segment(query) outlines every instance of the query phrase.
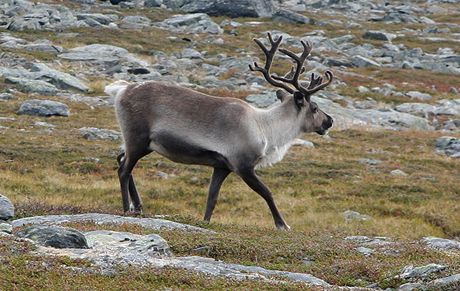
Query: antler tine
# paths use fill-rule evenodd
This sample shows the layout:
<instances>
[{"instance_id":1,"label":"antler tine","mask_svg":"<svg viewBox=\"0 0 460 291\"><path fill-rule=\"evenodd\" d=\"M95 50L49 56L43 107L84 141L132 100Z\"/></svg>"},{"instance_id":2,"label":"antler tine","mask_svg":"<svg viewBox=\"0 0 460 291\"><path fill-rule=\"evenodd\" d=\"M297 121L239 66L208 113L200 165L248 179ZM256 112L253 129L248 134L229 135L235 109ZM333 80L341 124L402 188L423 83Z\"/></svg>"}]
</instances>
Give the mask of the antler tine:
<instances>
[{"instance_id":1,"label":"antler tine","mask_svg":"<svg viewBox=\"0 0 460 291\"><path fill-rule=\"evenodd\" d=\"M285 84L277 81L273 79L270 73L270 69L275 55L282 40L282 35L275 40L274 41L270 33L268 33L268 37L271 44L270 51L265 47L262 42L257 39L253 39L260 48L261 48L265 55L266 59L265 66L261 67L254 61L254 67L250 65L249 66L250 71L258 71L262 73L267 81L275 87L279 87L284 89L291 94L295 92L292 88Z\"/></svg>"},{"instance_id":2,"label":"antler tine","mask_svg":"<svg viewBox=\"0 0 460 291\"><path fill-rule=\"evenodd\" d=\"M319 84L321 84L323 79L321 76L318 76L316 77L315 73L312 73L310 79L311 80L309 85L307 89L311 89L318 85Z\"/></svg>"},{"instance_id":3,"label":"antler tine","mask_svg":"<svg viewBox=\"0 0 460 291\"><path fill-rule=\"evenodd\" d=\"M333 80L333 76L332 72L328 70L328 71L325 72L325 77L326 75L327 81L324 83L322 83L322 77L318 77L321 78L321 82L315 82L315 85L316 86L311 86L311 84L310 85L306 90L305 88L306 94L311 95L320 90L324 88L329 85L332 81ZM313 83L314 81L313 79L311 83ZM318 83L318 85L316 85L316 83ZM313 88L310 88L311 87Z\"/></svg>"},{"instance_id":4,"label":"antler tine","mask_svg":"<svg viewBox=\"0 0 460 291\"><path fill-rule=\"evenodd\" d=\"M303 65L306 59L310 53L312 49L312 47L310 43L309 42L301 41L301 43L303 47L303 51L299 58L299 56L298 56L294 53L286 49L279 49L279 51L288 56L294 60L296 64L295 72L292 78L288 79L284 77L272 76L274 79L288 83L292 84L299 91L303 93L305 93L305 88L302 87L299 83L298 79L301 73L302 73L306 70L303 66Z\"/></svg>"}]
</instances>

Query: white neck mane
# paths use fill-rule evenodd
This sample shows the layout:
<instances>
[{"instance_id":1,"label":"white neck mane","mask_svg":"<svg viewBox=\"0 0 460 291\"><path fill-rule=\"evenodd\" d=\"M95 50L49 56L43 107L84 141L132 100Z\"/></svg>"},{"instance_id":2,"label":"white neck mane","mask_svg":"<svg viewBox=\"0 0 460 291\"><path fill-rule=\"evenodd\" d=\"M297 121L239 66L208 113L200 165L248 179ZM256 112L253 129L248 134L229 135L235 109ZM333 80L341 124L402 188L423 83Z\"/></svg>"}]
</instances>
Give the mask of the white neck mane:
<instances>
[{"instance_id":1,"label":"white neck mane","mask_svg":"<svg viewBox=\"0 0 460 291\"><path fill-rule=\"evenodd\" d=\"M300 135L302 119L294 103L293 98L282 103L265 110L258 110L258 114L261 121L260 124L264 140L266 143L265 147L263 151L261 160L257 164L256 168L260 168L272 165L282 160L284 156L291 146L293 141Z\"/></svg>"}]
</instances>

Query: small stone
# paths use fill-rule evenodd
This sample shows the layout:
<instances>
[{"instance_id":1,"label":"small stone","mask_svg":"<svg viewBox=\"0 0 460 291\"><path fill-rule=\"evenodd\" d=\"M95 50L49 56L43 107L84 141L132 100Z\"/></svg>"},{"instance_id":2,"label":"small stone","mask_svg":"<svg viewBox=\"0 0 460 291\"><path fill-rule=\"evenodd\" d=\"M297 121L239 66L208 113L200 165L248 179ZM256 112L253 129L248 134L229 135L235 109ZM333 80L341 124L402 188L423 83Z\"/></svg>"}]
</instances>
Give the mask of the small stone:
<instances>
[{"instance_id":1,"label":"small stone","mask_svg":"<svg viewBox=\"0 0 460 291\"><path fill-rule=\"evenodd\" d=\"M355 211L349 210L347 210L343 212L343 217L344 215L345 220L350 221L354 220L363 221L367 221L371 219L372 218L368 215L365 215Z\"/></svg>"},{"instance_id":2,"label":"small stone","mask_svg":"<svg viewBox=\"0 0 460 291\"><path fill-rule=\"evenodd\" d=\"M163 0L145 0L144 2L144 6L147 7L159 7L163 4Z\"/></svg>"},{"instance_id":3,"label":"small stone","mask_svg":"<svg viewBox=\"0 0 460 291\"><path fill-rule=\"evenodd\" d=\"M424 237L422 240L428 247L437 249L446 250L460 250L460 243L459 241L441 238L433 237Z\"/></svg>"},{"instance_id":4,"label":"small stone","mask_svg":"<svg viewBox=\"0 0 460 291\"><path fill-rule=\"evenodd\" d=\"M12 233L12 229L13 229L11 224L3 222L0 222L0 232L8 233L10 234Z\"/></svg>"},{"instance_id":5,"label":"small stone","mask_svg":"<svg viewBox=\"0 0 460 291\"><path fill-rule=\"evenodd\" d=\"M386 41L390 41L395 38L396 38L396 35L394 34L388 33L384 31L380 31L370 30L364 33L363 38L366 39L379 40Z\"/></svg>"},{"instance_id":6,"label":"small stone","mask_svg":"<svg viewBox=\"0 0 460 291\"><path fill-rule=\"evenodd\" d=\"M390 173L391 175L398 176L407 176L408 174L401 170L397 169L396 170L392 170Z\"/></svg>"},{"instance_id":7,"label":"small stone","mask_svg":"<svg viewBox=\"0 0 460 291\"><path fill-rule=\"evenodd\" d=\"M458 138L448 136L444 136L439 138L436 140L436 152L440 154L444 154L451 157L456 158L460 158L460 139Z\"/></svg>"},{"instance_id":8,"label":"small stone","mask_svg":"<svg viewBox=\"0 0 460 291\"><path fill-rule=\"evenodd\" d=\"M414 99L424 101L431 100L432 98L432 96L431 95L426 93L422 93L418 91L410 91L405 94L412 99Z\"/></svg>"},{"instance_id":9,"label":"small stone","mask_svg":"<svg viewBox=\"0 0 460 291\"><path fill-rule=\"evenodd\" d=\"M14 207L10 200L7 197L0 194L0 220L7 220L13 217L14 217Z\"/></svg>"},{"instance_id":10,"label":"small stone","mask_svg":"<svg viewBox=\"0 0 460 291\"><path fill-rule=\"evenodd\" d=\"M373 166L377 165L382 163L383 161L377 159L373 159L361 158L363 159L359 159L358 162L362 164L365 164Z\"/></svg>"},{"instance_id":11,"label":"small stone","mask_svg":"<svg viewBox=\"0 0 460 291\"><path fill-rule=\"evenodd\" d=\"M19 90L25 93L37 93L43 95L56 95L58 91L56 87L53 85L47 82L40 80L32 80L23 78L9 77L9 76L4 79L9 83L16 84Z\"/></svg>"},{"instance_id":12,"label":"small stone","mask_svg":"<svg viewBox=\"0 0 460 291\"><path fill-rule=\"evenodd\" d=\"M5 101L13 99L15 97L12 94L8 93L0 93L0 101Z\"/></svg>"},{"instance_id":13,"label":"small stone","mask_svg":"<svg viewBox=\"0 0 460 291\"><path fill-rule=\"evenodd\" d=\"M433 273L439 272L447 268L446 267L446 266L438 264L429 264L424 266L418 267L414 267L413 265L407 266L405 267L399 277L404 279L415 278L423 278Z\"/></svg>"},{"instance_id":14,"label":"small stone","mask_svg":"<svg viewBox=\"0 0 460 291\"><path fill-rule=\"evenodd\" d=\"M374 252L374 250L366 247L360 247L356 248L356 250L357 251L365 256L369 256L373 254Z\"/></svg>"},{"instance_id":15,"label":"small stone","mask_svg":"<svg viewBox=\"0 0 460 291\"><path fill-rule=\"evenodd\" d=\"M44 100L32 99L23 102L18 110L17 114L22 115L45 116L45 117L52 116L65 116L65 117L69 116L69 109L67 105L60 102L49 100Z\"/></svg>"},{"instance_id":16,"label":"small stone","mask_svg":"<svg viewBox=\"0 0 460 291\"><path fill-rule=\"evenodd\" d=\"M202 58L202 54L199 52L193 49L189 48L184 48L186 49L182 50L181 55L182 58L195 59L200 59Z\"/></svg>"},{"instance_id":17,"label":"small stone","mask_svg":"<svg viewBox=\"0 0 460 291\"><path fill-rule=\"evenodd\" d=\"M397 288L397 291L407 291L420 290L423 285L419 283L407 283L402 285Z\"/></svg>"},{"instance_id":18,"label":"small stone","mask_svg":"<svg viewBox=\"0 0 460 291\"><path fill-rule=\"evenodd\" d=\"M370 89L364 86L359 86L358 88L358 92L363 93L369 93L370 91Z\"/></svg>"},{"instance_id":19,"label":"small stone","mask_svg":"<svg viewBox=\"0 0 460 291\"><path fill-rule=\"evenodd\" d=\"M163 179L168 179L169 177L170 176L166 173L161 171L156 171L155 175L160 178Z\"/></svg>"},{"instance_id":20,"label":"small stone","mask_svg":"<svg viewBox=\"0 0 460 291\"><path fill-rule=\"evenodd\" d=\"M427 285L437 290L442 290L442 287L452 286L454 287L459 285L460 283L460 273L458 274L452 275L447 277L436 279L432 281ZM455 290L453 289L448 289L451 290Z\"/></svg>"},{"instance_id":21,"label":"small stone","mask_svg":"<svg viewBox=\"0 0 460 291\"><path fill-rule=\"evenodd\" d=\"M359 55L356 55L351 58L351 60L353 65L360 68L363 67L381 67L381 64L374 61L370 59Z\"/></svg>"},{"instance_id":22,"label":"small stone","mask_svg":"<svg viewBox=\"0 0 460 291\"><path fill-rule=\"evenodd\" d=\"M105 140L118 140L121 138L121 134L117 131L106 129L102 129L91 127L84 127L79 129L80 133L82 134L85 139L93 141L98 139Z\"/></svg>"},{"instance_id":23,"label":"small stone","mask_svg":"<svg viewBox=\"0 0 460 291\"><path fill-rule=\"evenodd\" d=\"M85 237L82 233L75 229L56 226L47 226L33 225L35 226L30 226L16 233L17 236L30 239L43 246L57 248L72 248L85 249L89 248Z\"/></svg>"}]
</instances>

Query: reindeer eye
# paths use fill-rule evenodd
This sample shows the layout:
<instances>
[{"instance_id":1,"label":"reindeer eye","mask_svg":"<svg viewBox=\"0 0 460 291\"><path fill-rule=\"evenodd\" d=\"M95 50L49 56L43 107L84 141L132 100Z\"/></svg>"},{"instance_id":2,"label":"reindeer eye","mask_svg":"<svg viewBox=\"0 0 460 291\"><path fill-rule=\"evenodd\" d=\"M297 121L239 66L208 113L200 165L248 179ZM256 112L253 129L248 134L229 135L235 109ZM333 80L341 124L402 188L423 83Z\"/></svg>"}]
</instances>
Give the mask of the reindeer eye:
<instances>
[{"instance_id":1,"label":"reindeer eye","mask_svg":"<svg viewBox=\"0 0 460 291\"><path fill-rule=\"evenodd\" d=\"M318 107L316 103L311 103L310 106L311 110L313 113L317 113L318 111Z\"/></svg>"}]
</instances>

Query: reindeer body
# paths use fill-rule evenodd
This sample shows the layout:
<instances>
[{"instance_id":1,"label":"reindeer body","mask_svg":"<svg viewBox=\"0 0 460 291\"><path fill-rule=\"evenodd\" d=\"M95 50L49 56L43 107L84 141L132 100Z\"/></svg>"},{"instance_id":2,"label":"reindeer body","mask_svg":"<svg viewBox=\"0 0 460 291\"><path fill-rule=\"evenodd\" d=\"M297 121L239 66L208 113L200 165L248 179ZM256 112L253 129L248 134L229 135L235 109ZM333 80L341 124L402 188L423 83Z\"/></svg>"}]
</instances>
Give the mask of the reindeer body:
<instances>
[{"instance_id":1,"label":"reindeer body","mask_svg":"<svg viewBox=\"0 0 460 291\"><path fill-rule=\"evenodd\" d=\"M281 160L288 150L294 139L302 133L315 131L322 134L332 126L332 118L320 110L309 99L309 95L327 86L332 81L332 73L326 72L328 82L322 84L322 78L313 76L308 88L302 88L297 79L303 70L301 66L312 47L303 43L305 50L300 58L287 50L279 50L288 55L292 54L298 65L297 69L289 74L293 78L272 76L269 71L273 57L282 39L274 40L268 35L273 47L268 51L257 39L256 42L266 54L267 63L264 69L256 64L251 70L260 71L271 84L284 89L294 95L276 92L281 102L267 109L258 109L239 99L212 96L168 83L153 81L136 84L132 84L125 81L117 81L107 86L105 92L115 98L115 107L124 141L124 152L118 156L119 168L118 173L120 181L124 211L129 212L131 201L136 212L142 212L142 204L131 173L138 160L144 156L154 151L176 162L209 166L214 168L209 189L206 211L204 219L209 221L216 204L220 187L227 176L232 172L240 176L248 186L263 197L268 205L278 228L288 230L289 226L285 223L274 202L271 192L256 175L255 169L273 164ZM284 83L291 83L298 91L294 90Z\"/></svg>"}]
</instances>

